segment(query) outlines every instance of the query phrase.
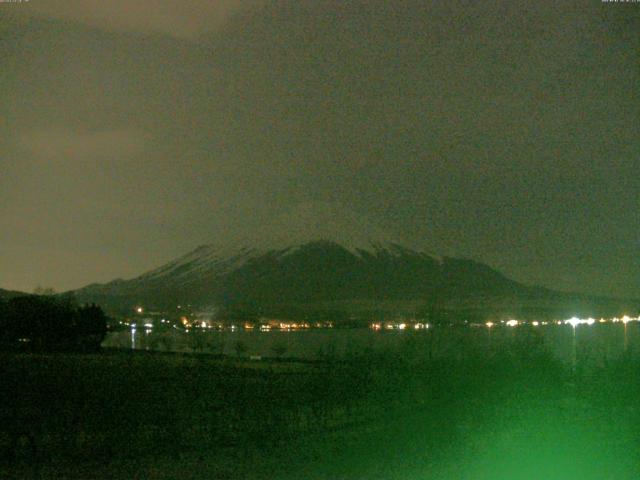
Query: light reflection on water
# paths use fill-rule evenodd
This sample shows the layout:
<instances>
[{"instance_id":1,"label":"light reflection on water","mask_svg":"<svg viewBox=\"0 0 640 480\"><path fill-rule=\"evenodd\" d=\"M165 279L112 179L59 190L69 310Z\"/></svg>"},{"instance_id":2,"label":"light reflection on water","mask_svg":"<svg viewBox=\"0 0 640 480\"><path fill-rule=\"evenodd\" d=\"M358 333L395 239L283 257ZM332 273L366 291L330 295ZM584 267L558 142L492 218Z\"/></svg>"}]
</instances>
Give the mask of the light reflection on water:
<instances>
[{"instance_id":1,"label":"light reflection on water","mask_svg":"<svg viewBox=\"0 0 640 480\"><path fill-rule=\"evenodd\" d=\"M173 329L159 332L148 329L114 332L108 334L102 346L109 347L167 351L222 354L231 356L292 357L311 359L334 357L343 358L367 352L427 353L429 357L448 356L462 357L467 353L507 349L540 342L551 354L568 363L594 363L599 364L619 358L626 352L634 351L640 343L640 325L636 323L625 324L621 322L614 324L581 325L576 327L569 325L550 325L543 327L504 327L482 328L437 326L429 330L381 332L366 328L350 329L325 329L294 331L211 331L186 333Z\"/></svg>"}]
</instances>

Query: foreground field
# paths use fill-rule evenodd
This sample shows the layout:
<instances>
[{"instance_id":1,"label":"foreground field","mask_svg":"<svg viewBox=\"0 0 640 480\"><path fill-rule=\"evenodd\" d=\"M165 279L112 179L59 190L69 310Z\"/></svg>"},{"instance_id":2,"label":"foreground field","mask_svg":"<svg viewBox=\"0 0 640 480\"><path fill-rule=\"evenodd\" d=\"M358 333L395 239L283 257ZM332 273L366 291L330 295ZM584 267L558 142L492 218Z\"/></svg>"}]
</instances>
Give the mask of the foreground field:
<instances>
[{"instance_id":1,"label":"foreground field","mask_svg":"<svg viewBox=\"0 0 640 480\"><path fill-rule=\"evenodd\" d=\"M628 479L640 477L640 460L635 448L640 437L640 382L637 359L630 353L624 361L588 371L556 363L534 336L506 351L474 351L473 346L465 345L465 357L429 360L419 339L408 342L399 350L315 363L241 361L209 356L110 351L89 355L43 355L5 354L1 359L2 385L0 403L3 478L296 479Z\"/></svg>"}]
</instances>

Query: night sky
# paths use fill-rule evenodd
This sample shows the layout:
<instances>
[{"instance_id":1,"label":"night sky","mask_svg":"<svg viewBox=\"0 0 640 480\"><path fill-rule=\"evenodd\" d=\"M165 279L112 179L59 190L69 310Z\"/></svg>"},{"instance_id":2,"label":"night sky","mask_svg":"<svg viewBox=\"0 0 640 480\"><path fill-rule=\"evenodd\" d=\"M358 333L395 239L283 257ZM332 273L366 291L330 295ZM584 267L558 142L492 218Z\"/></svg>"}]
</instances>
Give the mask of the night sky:
<instances>
[{"instance_id":1,"label":"night sky","mask_svg":"<svg viewBox=\"0 0 640 480\"><path fill-rule=\"evenodd\" d=\"M598 0L515 2L308 1L260 2L190 0L33 0L27 3L0 3L0 287L32 291L37 284L63 290L142 273L192 249L258 226L300 204L334 202L439 254L469 257L486 262L515 279L553 288L640 298L640 3L602 3Z\"/></svg>"}]
</instances>

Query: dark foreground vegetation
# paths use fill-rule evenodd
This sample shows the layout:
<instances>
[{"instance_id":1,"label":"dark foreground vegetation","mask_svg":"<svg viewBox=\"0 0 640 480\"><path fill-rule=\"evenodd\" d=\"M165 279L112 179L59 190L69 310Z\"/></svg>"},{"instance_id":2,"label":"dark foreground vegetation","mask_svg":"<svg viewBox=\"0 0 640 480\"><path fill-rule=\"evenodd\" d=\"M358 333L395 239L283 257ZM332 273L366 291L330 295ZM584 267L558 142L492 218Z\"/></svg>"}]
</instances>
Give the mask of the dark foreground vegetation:
<instances>
[{"instance_id":1,"label":"dark foreground vegetation","mask_svg":"<svg viewBox=\"0 0 640 480\"><path fill-rule=\"evenodd\" d=\"M52 295L19 295L6 301L0 298L0 350L6 350L39 352L68 351L98 351L105 336L107 329L107 318L101 308L95 305L78 306L73 297L56 297Z\"/></svg>"},{"instance_id":2,"label":"dark foreground vegetation","mask_svg":"<svg viewBox=\"0 0 640 480\"><path fill-rule=\"evenodd\" d=\"M317 479L633 479L640 475L637 445L640 438L640 360L630 353L624 361L588 371L556 363L533 333L504 351L474 351L473 345L462 345L466 355L431 361L425 353L428 336L409 336L400 351L370 354L312 364L270 361L241 361L203 355L108 351L96 354L41 354L5 353L0 360L2 384L0 403L0 445L4 478Z\"/></svg>"}]
</instances>

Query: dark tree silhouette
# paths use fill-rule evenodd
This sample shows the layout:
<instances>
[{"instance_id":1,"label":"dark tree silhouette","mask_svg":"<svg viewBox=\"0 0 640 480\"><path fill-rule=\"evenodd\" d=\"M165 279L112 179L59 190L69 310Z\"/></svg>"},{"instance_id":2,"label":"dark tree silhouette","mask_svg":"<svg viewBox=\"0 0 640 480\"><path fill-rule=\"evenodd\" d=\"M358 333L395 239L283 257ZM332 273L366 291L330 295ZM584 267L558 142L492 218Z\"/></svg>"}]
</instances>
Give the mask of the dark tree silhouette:
<instances>
[{"instance_id":1,"label":"dark tree silhouette","mask_svg":"<svg viewBox=\"0 0 640 480\"><path fill-rule=\"evenodd\" d=\"M98 350L106 334L107 328L107 317L99 306L94 304L76 309L74 330L77 346L82 350Z\"/></svg>"},{"instance_id":2,"label":"dark tree silhouette","mask_svg":"<svg viewBox=\"0 0 640 480\"><path fill-rule=\"evenodd\" d=\"M0 339L4 347L16 348L20 347L29 350L78 350L85 351L98 349L106 334L107 326L107 318L101 308L95 305L78 307L72 298L62 298L50 296L26 295L10 299L6 304L0 305Z\"/></svg>"},{"instance_id":3,"label":"dark tree silhouette","mask_svg":"<svg viewBox=\"0 0 640 480\"><path fill-rule=\"evenodd\" d=\"M0 328L4 327L4 323L7 315L8 309L7 302L1 298L0 299ZM0 338L2 338L2 332L0 332Z\"/></svg>"}]
</instances>

